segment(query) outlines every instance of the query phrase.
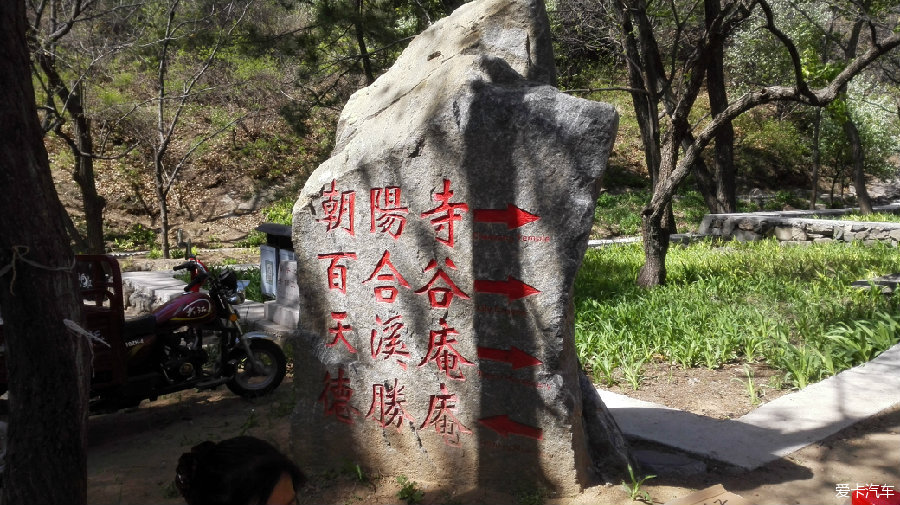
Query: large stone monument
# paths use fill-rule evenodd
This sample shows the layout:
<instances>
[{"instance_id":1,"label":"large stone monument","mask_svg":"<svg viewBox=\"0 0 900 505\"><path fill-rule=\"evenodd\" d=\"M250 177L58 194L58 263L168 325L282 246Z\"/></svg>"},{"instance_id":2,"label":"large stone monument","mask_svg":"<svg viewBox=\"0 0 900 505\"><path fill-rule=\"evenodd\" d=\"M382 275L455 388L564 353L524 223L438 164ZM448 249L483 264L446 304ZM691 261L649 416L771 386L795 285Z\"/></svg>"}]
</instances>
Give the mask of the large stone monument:
<instances>
[{"instance_id":1,"label":"large stone monument","mask_svg":"<svg viewBox=\"0 0 900 505\"><path fill-rule=\"evenodd\" d=\"M297 257L301 336L295 340L295 385L299 400L292 416L293 455L308 472L359 464L373 472L442 484L452 491L481 487L516 489L542 487L575 494L597 471L615 473L624 469L627 458L621 435L579 367L573 344L573 281L586 249L598 187L616 131L618 116L610 106L565 95L554 88L555 74L547 16L540 0L475 0L423 32L407 48L390 71L351 98L341 115L334 154L313 173L294 207L293 241Z\"/></svg>"}]
</instances>

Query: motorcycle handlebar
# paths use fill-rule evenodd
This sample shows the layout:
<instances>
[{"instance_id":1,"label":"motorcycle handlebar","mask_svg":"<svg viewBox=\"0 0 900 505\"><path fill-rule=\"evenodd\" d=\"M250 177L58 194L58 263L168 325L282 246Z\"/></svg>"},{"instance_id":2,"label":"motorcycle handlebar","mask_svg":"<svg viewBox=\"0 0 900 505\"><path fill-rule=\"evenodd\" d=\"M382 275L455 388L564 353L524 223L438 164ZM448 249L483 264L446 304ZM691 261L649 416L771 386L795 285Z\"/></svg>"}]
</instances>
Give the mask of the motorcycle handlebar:
<instances>
[{"instance_id":1,"label":"motorcycle handlebar","mask_svg":"<svg viewBox=\"0 0 900 505\"><path fill-rule=\"evenodd\" d=\"M192 261L187 261L177 266L173 267L173 270L178 271L178 270L187 269L191 271L195 270L198 266L196 262Z\"/></svg>"},{"instance_id":2,"label":"motorcycle handlebar","mask_svg":"<svg viewBox=\"0 0 900 505\"><path fill-rule=\"evenodd\" d=\"M201 272L194 277L184 288L184 291L187 292L191 291L194 287L202 284L209 276L209 274L205 272Z\"/></svg>"}]
</instances>

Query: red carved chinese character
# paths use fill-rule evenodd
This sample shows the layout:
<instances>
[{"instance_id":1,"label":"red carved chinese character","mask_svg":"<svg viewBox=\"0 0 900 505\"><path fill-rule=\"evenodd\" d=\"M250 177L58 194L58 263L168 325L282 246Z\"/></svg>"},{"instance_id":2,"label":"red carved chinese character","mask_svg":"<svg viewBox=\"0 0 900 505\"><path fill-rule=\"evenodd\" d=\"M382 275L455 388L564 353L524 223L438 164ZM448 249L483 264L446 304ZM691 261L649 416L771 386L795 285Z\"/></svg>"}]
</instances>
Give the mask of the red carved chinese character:
<instances>
[{"instance_id":1,"label":"red carved chinese character","mask_svg":"<svg viewBox=\"0 0 900 505\"><path fill-rule=\"evenodd\" d=\"M409 213L409 208L401 205L401 187L388 186L383 188L374 188L370 190L370 202L371 212L370 217L372 233L378 232L390 234L396 241L402 233L407 220L405 215Z\"/></svg>"},{"instance_id":2,"label":"red carved chinese character","mask_svg":"<svg viewBox=\"0 0 900 505\"><path fill-rule=\"evenodd\" d=\"M468 211L468 205L464 203L451 203L450 200L453 196L454 192L450 190L451 180L443 179L443 192L433 194L434 200L441 203L438 206L422 213L421 217L430 219L435 230L437 240L447 245L452 248L454 247L454 234L453 232L454 222L463 219L459 213Z\"/></svg>"},{"instance_id":3,"label":"red carved chinese character","mask_svg":"<svg viewBox=\"0 0 900 505\"><path fill-rule=\"evenodd\" d=\"M366 280L361 283L365 284L375 278L379 281L395 281L406 288L410 287L408 283L392 264L390 260L390 251L385 251L372 273ZM389 285L381 285L374 288L376 300L380 302L393 303L396 299L398 292L396 287ZM386 268L387 272L381 273Z\"/></svg>"},{"instance_id":4,"label":"red carved chinese character","mask_svg":"<svg viewBox=\"0 0 900 505\"><path fill-rule=\"evenodd\" d=\"M335 187L336 181L332 180L330 190L323 189L321 196L324 198L321 204L324 212L324 218L318 220L326 223L326 231L331 231L340 227L347 231L351 236L355 235L354 226L355 200L355 191L349 191L339 192Z\"/></svg>"},{"instance_id":5,"label":"red carved chinese character","mask_svg":"<svg viewBox=\"0 0 900 505\"><path fill-rule=\"evenodd\" d=\"M415 291L416 294L421 294L427 291L430 303L433 308L448 308L454 296L458 296L463 299L471 298L459 288L441 268L438 268L434 275L428 283L420 289ZM432 259L423 271L424 273L437 267L437 262ZM456 269L455 265L449 258L445 258L445 265L452 269ZM439 279L448 287L434 287Z\"/></svg>"},{"instance_id":6,"label":"red carved chinese character","mask_svg":"<svg viewBox=\"0 0 900 505\"><path fill-rule=\"evenodd\" d=\"M456 447L460 447L460 433L472 434L455 416L453 411L457 409L455 403L458 399L456 395L451 395L445 385L446 384L440 383L440 395L431 395L430 400L428 413L420 429L433 425L436 432L441 434L445 444Z\"/></svg>"},{"instance_id":7,"label":"red carved chinese character","mask_svg":"<svg viewBox=\"0 0 900 505\"><path fill-rule=\"evenodd\" d=\"M373 384L372 391L372 402L369 411L365 417L371 417L383 428L393 424L399 433L404 418L415 423L415 419L405 410L404 405L406 402L403 394L404 386L398 386L398 380L395 378L393 388L389 388L386 384Z\"/></svg>"},{"instance_id":8,"label":"red carved chinese character","mask_svg":"<svg viewBox=\"0 0 900 505\"><path fill-rule=\"evenodd\" d=\"M352 415L359 415L358 409L354 408L349 404L353 391L349 386L349 378L345 378L343 367L339 367L337 378L332 378L329 372L326 371L326 375L324 381L325 386L317 401L325 406L324 415L335 415L339 421L349 424L353 423Z\"/></svg>"},{"instance_id":9,"label":"red carved chinese character","mask_svg":"<svg viewBox=\"0 0 900 505\"><path fill-rule=\"evenodd\" d=\"M346 280L347 266L337 264L342 259L347 258L356 260L357 256L356 253L348 253L319 254L317 259L329 259L330 263L327 270L328 285L329 289L337 289L342 293L346 293Z\"/></svg>"},{"instance_id":10,"label":"red carved chinese character","mask_svg":"<svg viewBox=\"0 0 900 505\"><path fill-rule=\"evenodd\" d=\"M329 328L329 332L335 336L332 342L324 345L327 347L334 347L340 341L344 344L351 353L356 353L357 351L347 340L344 334L345 331L353 329L350 325L345 325L341 323L347 316L347 312L331 312L331 316L336 323L336 328Z\"/></svg>"},{"instance_id":11,"label":"red carved chinese character","mask_svg":"<svg viewBox=\"0 0 900 505\"><path fill-rule=\"evenodd\" d=\"M399 332L404 328L404 324L400 321L402 318L399 314L384 321L378 316L376 316L376 322L383 326L382 331L382 335L378 337L378 330L373 329L371 333L370 345L371 355L375 360L380 354L385 361L395 357L397 362L406 371L407 365L404 360L409 357L409 352L405 344L401 339Z\"/></svg>"},{"instance_id":12,"label":"red carved chinese character","mask_svg":"<svg viewBox=\"0 0 900 505\"><path fill-rule=\"evenodd\" d=\"M452 346L458 341L451 336L460 334L454 328L450 328L444 318L441 318L439 322L441 326L441 330L430 330L429 345L426 355L418 365L418 367L423 366L429 362L434 361L438 369L444 372L447 377L453 380L465 381L465 378L459 369L459 365L474 365L474 363L470 362L458 351Z\"/></svg>"}]
</instances>

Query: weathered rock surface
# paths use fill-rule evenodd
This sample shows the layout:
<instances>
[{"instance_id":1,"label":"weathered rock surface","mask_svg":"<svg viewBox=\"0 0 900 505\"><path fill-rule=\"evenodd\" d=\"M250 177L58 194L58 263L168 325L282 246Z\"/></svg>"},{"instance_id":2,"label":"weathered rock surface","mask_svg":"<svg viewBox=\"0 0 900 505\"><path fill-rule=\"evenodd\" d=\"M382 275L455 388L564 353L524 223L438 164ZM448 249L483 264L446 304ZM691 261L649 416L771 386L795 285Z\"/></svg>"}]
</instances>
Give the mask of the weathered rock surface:
<instances>
[{"instance_id":1,"label":"weathered rock surface","mask_svg":"<svg viewBox=\"0 0 900 505\"><path fill-rule=\"evenodd\" d=\"M610 106L562 94L551 85L555 79L548 23L542 2L523 0L475 0L417 36L390 71L354 95L342 113L334 155L314 172L294 207L293 241L297 257L301 335L294 350L298 402L292 418L293 451L304 470L316 471L356 463L374 471L445 484L452 493L478 486L518 489L551 488L563 493L576 493L597 468L615 473L625 468L625 447L617 428L578 366L573 340L572 285L586 248L598 187L617 128L617 114Z\"/></svg>"}]
</instances>

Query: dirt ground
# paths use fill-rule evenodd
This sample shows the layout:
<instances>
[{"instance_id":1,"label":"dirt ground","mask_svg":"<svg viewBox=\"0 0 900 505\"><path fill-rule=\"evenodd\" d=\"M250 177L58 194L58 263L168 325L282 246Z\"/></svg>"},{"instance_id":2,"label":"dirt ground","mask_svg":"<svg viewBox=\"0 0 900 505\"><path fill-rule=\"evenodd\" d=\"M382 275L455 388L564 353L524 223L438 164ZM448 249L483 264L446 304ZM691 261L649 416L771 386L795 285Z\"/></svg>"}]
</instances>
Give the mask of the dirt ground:
<instances>
[{"instance_id":1,"label":"dirt ground","mask_svg":"<svg viewBox=\"0 0 900 505\"><path fill-rule=\"evenodd\" d=\"M740 417L758 406L792 392L783 385L783 373L762 363L741 364L729 363L717 369L699 368L684 369L678 366L663 362L646 363L642 371L642 383L637 391L623 378L618 378L614 385L601 384L605 389L637 399L651 402L717 419L732 419Z\"/></svg>"},{"instance_id":2,"label":"dirt ground","mask_svg":"<svg viewBox=\"0 0 900 505\"><path fill-rule=\"evenodd\" d=\"M206 439L218 440L247 433L269 440L287 451L290 436L289 421L293 395L290 375L275 393L265 398L250 401L234 396L224 388L209 392L185 392L166 396L155 402L144 402L138 409L91 417L89 424L88 502L94 505L149 504L183 504L172 483L178 456ZM836 485L879 484L891 485L900 491L900 407L896 407L846 429L827 439L751 472L745 472L707 461L707 472L691 476L661 475L645 482L640 491L647 492L654 503L663 503L717 483L757 505L778 504L842 505L850 502L849 498L837 496ZM458 494L416 482L416 489L424 491L423 504L486 504L609 505L634 503L620 485L596 483L575 497L558 497L530 488L528 482L514 483L512 487L524 490L514 495L487 494L476 491ZM310 475L309 483L300 492L300 502L306 504L385 504L404 503L397 496L400 486L394 477L363 473L363 481L353 467L331 475ZM648 448L647 444L635 442L634 448Z\"/></svg>"}]
</instances>

